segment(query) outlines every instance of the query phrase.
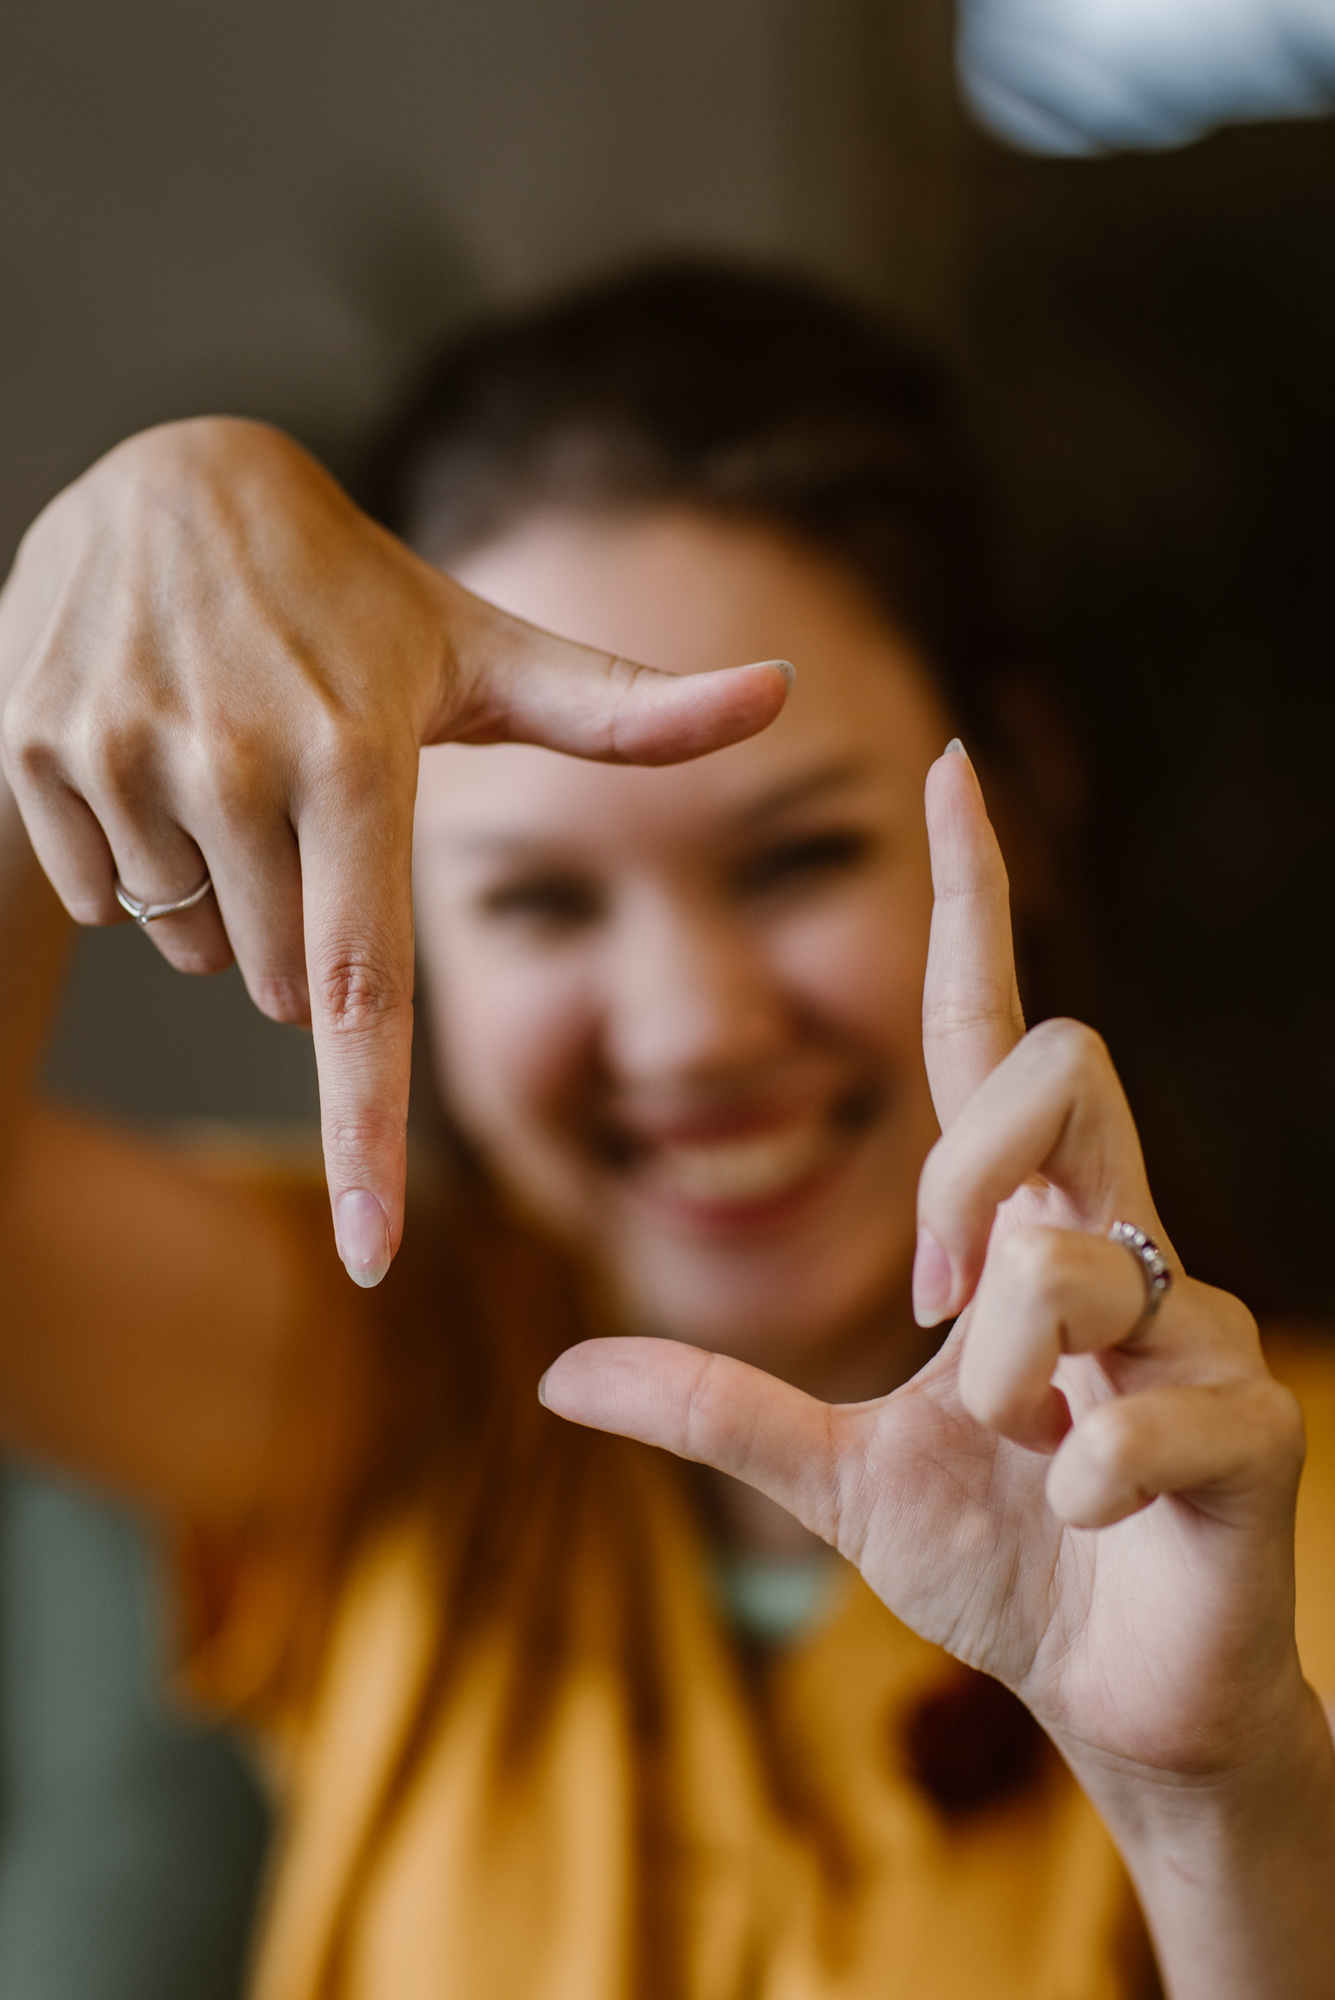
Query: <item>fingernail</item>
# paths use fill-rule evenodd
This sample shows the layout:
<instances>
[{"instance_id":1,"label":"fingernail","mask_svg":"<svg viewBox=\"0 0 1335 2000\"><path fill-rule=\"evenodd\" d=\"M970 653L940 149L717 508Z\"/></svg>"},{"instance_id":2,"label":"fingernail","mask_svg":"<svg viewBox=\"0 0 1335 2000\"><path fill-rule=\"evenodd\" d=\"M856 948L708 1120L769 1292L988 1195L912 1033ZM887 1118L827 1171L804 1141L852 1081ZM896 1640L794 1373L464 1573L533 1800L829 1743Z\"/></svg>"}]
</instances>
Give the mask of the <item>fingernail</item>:
<instances>
[{"instance_id":1,"label":"fingernail","mask_svg":"<svg viewBox=\"0 0 1335 2000\"><path fill-rule=\"evenodd\" d=\"M960 738L956 735L947 744L942 755L958 755L964 757L968 761L968 754Z\"/></svg>"},{"instance_id":2,"label":"fingernail","mask_svg":"<svg viewBox=\"0 0 1335 2000\"><path fill-rule=\"evenodd\" d=\"M378 1285L390 1264L389 1235L385 1214L377 1198L366 1190L345 1191L339 1198L336 1207L336 1240L340 1256L353 1282L366 1289Z\"/></svg>"},{"instance_id":3,"label":"fingernail","mask_svg":"<svg viewBox=\"0 0 1335 2000\"><path fill-rule=\"evenodd\" d=\"M783 659L775 659L759 663L770 666L778 670L783 676L790 690L795 684L797 676L795 666L790 662Z\"/></svg>"},{"instance_id":4,"label":"fingernail","mask_svg":"<svg viewBox=\"0 0 1335 2000\"><path fill-rule=\"evenodd\" d=\"M936 1326L948 1314L953 1287L953 1275L950 1262L943 1248L929 1230L920 1226L913 1268L912 1289L914 1318L924 1329Z\"/></svg>"},{"instance_id":5,"label":"fingernail","mask_svg":"<svg viewBox=\"0 0 1335 2000\"><path fill-rule=\"evenodd\" d=\"M549 1407L546 1394L546 1385L550 1371L546 1371L540 1379L537 1389L537 1394L540 1404L545 1408Z\"/></svg>"}]
</instances>

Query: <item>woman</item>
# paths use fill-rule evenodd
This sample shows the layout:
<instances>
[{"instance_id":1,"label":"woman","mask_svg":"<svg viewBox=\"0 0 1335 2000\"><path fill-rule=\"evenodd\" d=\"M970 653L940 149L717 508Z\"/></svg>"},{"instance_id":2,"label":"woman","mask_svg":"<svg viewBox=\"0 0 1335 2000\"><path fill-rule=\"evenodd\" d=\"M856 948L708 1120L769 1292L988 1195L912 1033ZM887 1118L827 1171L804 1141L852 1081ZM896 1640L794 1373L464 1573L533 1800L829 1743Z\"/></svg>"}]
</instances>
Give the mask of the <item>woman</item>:
<instances>
[{"instance_id":1,"label":"woman","mask_svg":"<svg viewBox=\"0 0 1335 2000\"><path fill-rule=\"evenodd\" d=\"M987 727L969 511L932 371L852 313L789 282L681 271L623 281L482 335L455 354L388 452L381 485L418 554L373 526L290 444L250 425L187 425L131 442L55 504L30 538L3 603L7 762L38 855L73 916L107 922L120 895L183 970L240 961L259 1005L315 1027L341 1283L301 1190L215 1184L11 1097L4 1239L10 1311L2 1387L11 1434L155 1498L179 1527L194 1679L280 1746L287 1824L255 1977L260 1996L483 1994L1138 1995L1155 1979L1125 1863L1174 1996L1317 1995L1328 1975L1335 1873L1335 1751L1294 1642L1292 1536L1303 1437L1294 1399L1267 1374L1247 1312L1145 1247L1160 1234L1127 1107L1098 1039L1069 1022L1023 1032L1012 969L1005 874L957 729ZM408 849L415 791L418 925L434 1039L462 1154L451 1185L399 1240L411 946ZM11 1047L37 1042L64 928L15 834L8 851ZM1051 1742L1030 1735L960 1660L1016 1690ZM786 653L802 673L780 716L786 675L727 662ZM1335 1686L1335 1650L1311 1624L1308 1670ZM551 641L483 601L604 650ZM699 1472L598 1430L668 1447ZM1318 1420L1328 1376L1307 1365Z\"/></svg>"}]
</instances>

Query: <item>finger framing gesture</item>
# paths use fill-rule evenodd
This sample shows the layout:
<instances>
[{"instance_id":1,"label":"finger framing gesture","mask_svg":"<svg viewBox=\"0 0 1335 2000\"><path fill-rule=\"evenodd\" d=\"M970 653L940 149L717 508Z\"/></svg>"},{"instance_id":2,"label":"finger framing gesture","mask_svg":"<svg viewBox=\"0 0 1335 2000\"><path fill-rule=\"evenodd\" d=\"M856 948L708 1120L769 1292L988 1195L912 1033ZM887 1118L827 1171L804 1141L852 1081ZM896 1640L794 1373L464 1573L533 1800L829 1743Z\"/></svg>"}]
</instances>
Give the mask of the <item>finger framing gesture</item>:
<instances>
[{"instance_id":1,"label":"finger framing gesture","mask_svg":"<svg viewBox=\"0 0 1335 2000\"><path fill-rule=\"evenodd\" d=\"M971 764L954 745L928 775L927 808L937 900L925 990L924 1051L943 1131L921 1174L915 1302L922 1323L955 1322L937 1358L890 1397L833 1407L741 1362L657 1340L586 1341L556 1361L540 1389L548 1408L576 1421L631 1435L750 1482L836 1546L905 1623L1014 1687L1043 1723L1111 1827L1134 1874L1175 2000L1267 1999L1322 1993L1333 1946L1328 1885L1335 1874L1335 1757L1319 1703L1303 1683L1294 1640L1293 1518L1304 1441L1296 1403L1266 1372L1253 1320L1239 1302L1188 1278L1166 1245L1176 1278L1161 1311L1149 1318L1139 1262L1106 1232L1120 1218L1162 1238L1130 1112L1103 1042L1078 1022L1050 1021L1026 1033L1016 997L1004 869Z\"/></svg>"},{"instance_id":2,"label":"finger framing gesture","mask_svg":"<svg viewBox=\"0 0 1335 2000\"><path fill-rule=\"evenodd\" d=\"M312 1027L319 1073L323 1146L339 1251L357 1284L377 1284L401 1241L413 990L412 830L420 748L427 743L522 741L602 761L659 764L692 758L762 729L782 707L793 669L773 661L685 677L660 672L546 634L473 597L367 518L295 442L259 423L207 419L161 427L122 444L55 500L29 532L0 601L0 685L4 765L39 860L75 921L99 926L128 920L116 884L140 904L175 904L208 879L212 894L145 927L153 943L179 971L214 972L237 960L253 1001L271 1018Z\"/></svg>"}]
</instances>

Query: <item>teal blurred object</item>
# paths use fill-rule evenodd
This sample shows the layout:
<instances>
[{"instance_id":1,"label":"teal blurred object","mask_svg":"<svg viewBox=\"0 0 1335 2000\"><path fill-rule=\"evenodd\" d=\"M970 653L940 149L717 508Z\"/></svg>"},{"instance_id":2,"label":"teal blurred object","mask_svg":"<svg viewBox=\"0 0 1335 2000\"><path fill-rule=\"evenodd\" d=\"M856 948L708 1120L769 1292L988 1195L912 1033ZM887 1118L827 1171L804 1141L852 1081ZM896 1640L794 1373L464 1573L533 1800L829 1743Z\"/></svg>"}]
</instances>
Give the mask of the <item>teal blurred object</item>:
<instances>
[{"instance_id":1,"label":"teal blurred object","mask_svg":"<svg viewBox=\"0 0 1335 2000\"><path fill-rule=\"evenodd\" d=\"M5 2000L234 2000L241 1991L250 1925L267 1843L269 1818L263 1795L239 1747L225 1734L170 1708L154 1688L164 1656L149 1537L132 1517L45 1479L10 1469L0 1479L0 1990Z\"/></svg>"}]
</instances>

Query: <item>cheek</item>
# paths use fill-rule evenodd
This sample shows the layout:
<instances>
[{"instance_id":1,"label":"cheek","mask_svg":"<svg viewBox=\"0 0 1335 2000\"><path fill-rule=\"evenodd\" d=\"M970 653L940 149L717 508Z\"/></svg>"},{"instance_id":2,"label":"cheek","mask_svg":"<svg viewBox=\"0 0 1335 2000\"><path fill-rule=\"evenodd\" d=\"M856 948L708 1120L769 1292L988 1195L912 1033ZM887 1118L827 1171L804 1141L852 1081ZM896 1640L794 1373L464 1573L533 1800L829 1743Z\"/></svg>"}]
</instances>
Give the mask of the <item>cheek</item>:
<instances>
[{"instance_id":1,"label":"cheek","mask_svg":"<svg viewBox=\"0 0 1335 2000\"><path fill-rule=\"evenodd\" d=\"M923 894L916 883L891 880L869 885L791 920L773 940L774 959L789 991L800 998L812 1013L837 1026L847 1036L898 1059L920 1060L922 995L930 921L930 892Z\"/></svg>"},{"instance_id":2,"label":"cheek","mask_svg":"<svg viewBox=\"0 0 1335 2000\"><path fill-rule=\"evenodd\" d=\"M457 932L427 954L433 1039L446 1097L468 1132L506 1168L518 1146L530 1151L557 1138L586 1073L592 1030L586 987L578 968L552 960L489 949L486 943Z\"/></svg>"}]
</instances>

